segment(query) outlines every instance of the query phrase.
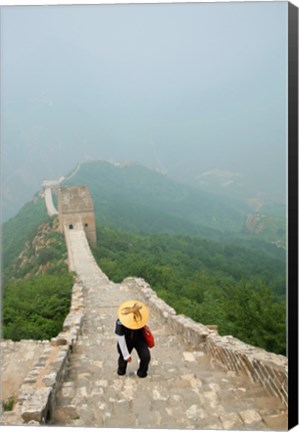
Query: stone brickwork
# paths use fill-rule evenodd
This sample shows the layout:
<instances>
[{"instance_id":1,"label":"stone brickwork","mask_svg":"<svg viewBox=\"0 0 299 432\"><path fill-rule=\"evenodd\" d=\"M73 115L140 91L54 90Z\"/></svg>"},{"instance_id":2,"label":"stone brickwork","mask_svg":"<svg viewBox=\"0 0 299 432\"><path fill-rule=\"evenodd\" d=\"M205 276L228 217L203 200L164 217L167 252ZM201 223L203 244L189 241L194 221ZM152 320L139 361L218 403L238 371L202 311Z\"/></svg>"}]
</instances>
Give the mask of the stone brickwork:
<instances>
[{"instance_id":1,"label":"stone brickwork","mask_svg":"<svg viewBox=\"0 0 299 432\"><path fill-rule=\"evenodd\" d=\"M277 355L247 344L231 336L219 336L216 330L195 322L191 319L183 315L176 315L176 312L162 300L158 298L156 294L151 288L143 279L127 278L122 282L139 290L147 304L149 304L152 310L160 316L161 322L165 322L173 332L183 339L185 343L194 349L201 349L227 368L227 369L249 377L251 381L259 383L272 395L279 398L286 407L288 404L287 388L288 376L288 362L286 357L281 355Z\"/></svg>"},{"instance_id":2,"label":"stone brickwork","mask_svg":"<svg viewBox=\"0 0 299 432\"><path fill-rule=\"evenodd\" d=\"M90 243L94 246L96 245L96 233L94 209L92 199L88 189L86 186L73 186L69 187L64 187L59 190L58 195L58 207L60 231L64 232L69 229L79 229L83 228Z\"/></svg>"},{"instance_id":3,"label":"stone brickwork","mask_svg":"<svg viewBox=\"0 0 299 432\"><path fill-rule=\"evenodd\" d=\"M49 341L33 341L37 346L43 344L42 349L39 356L35 356L35 361L33 367L31 367L25 377L22 377L22 386L19 382L19 387L17 393L17 399L13 411L3 412L1 417L1 424L9 424L20 425L25 423L36 424L45 424L51 417L55 405L56 395L63 381L71 353L76 343L82 327L84 303L83 288L79 280L77 280L74 285L72 291L72 298L70 310L63 324L63 331ZM7 363L13 361L12 350L5 352L3 347L10 345L12 348L16 343L9 341L3 341L1 345L2 351L2 355ZM23 354L32 348L32 341L22 341L23 346ZM5 370L4 372L4 384L5 382Z\"/></svg>"},{"instance_id":4,"label":"stone brickwork","mask_svg":"<svg viewBox=\"0 0 299 432\"><path fill-rule=\"evenodd\" d=\"M1 395L0 399L5 402L11 398L15 398L22 384L33 365L37 362L43 351L50 342L48 341L23 340L19 341L5 340L1 340L0 344L1 352Z\"/></svg>"},{"instance_id":5,"label":"stone brickwork","mask_svg":"<svg viewBox=\"0 0 299 432\"><path fill-rule=\"evenodd\" d=\"M287 384L288 380L288 365L287 358L281 355L277 355L249 345L231 336L224 336L214 335L207 338L205 350L208 353L214 358L226 366L228 370L235 371L240 374L247 375L252 381L260 383L269 393L281 399L283 403L287 406L288 402Z\"/></svg>"}]
</instances>

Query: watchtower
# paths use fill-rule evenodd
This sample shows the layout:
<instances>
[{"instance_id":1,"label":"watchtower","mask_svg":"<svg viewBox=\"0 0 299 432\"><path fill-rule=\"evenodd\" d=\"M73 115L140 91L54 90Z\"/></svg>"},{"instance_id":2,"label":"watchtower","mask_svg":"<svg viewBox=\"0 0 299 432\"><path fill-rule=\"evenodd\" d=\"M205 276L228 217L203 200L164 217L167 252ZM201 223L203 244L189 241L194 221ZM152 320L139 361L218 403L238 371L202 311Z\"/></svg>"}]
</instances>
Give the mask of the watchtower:
<instances>
[{"instance_id":1,"label":"watchtower","mask_svg":"<svg viewBox=\"0 0 299 432\"><path fill-rule=\"evenodd\" d=\"M96 246L96 231L94 209L93 202L89 191L86 186L72 186L61 188L58 193L58 207L60 231L63 232L67 229L84 229L86 233L86 236L92 245Z\"/></svg>"}]
</instances>

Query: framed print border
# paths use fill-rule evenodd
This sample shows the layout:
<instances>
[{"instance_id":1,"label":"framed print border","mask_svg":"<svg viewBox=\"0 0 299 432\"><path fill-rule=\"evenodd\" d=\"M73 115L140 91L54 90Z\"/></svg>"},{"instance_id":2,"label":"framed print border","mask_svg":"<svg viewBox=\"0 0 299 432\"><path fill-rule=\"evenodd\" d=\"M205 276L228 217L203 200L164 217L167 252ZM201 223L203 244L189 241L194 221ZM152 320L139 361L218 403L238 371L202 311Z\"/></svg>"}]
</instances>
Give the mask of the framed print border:
<instances>
[{"instance_id":1,"label":"framed print border","mask_svg":"<svg viewBox=\"0 0 299 432\"><path fill-rule=\"evenodd\" d=\"M288 114L289 118L288 129L288 348L287 352L288 360L288 371L289 375L288 382L288 414L289 422L288 427L291 428L298 424L298 8L289 2L288 7Z\"/></svg>"}]
</instances>

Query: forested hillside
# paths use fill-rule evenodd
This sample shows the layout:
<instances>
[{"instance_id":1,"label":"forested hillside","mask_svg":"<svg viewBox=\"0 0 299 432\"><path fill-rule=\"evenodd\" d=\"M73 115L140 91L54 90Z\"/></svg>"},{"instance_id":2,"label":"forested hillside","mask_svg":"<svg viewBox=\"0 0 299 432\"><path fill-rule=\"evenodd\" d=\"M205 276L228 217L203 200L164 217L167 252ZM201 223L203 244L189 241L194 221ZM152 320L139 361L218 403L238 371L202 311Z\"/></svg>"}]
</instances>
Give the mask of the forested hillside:
<instances>
[{"instance_id":1,"label":"forested hillside","mask_svg":"<svg viewBox=\"0 0 299 432\"><path fill-rule=\"evenodd\" d=\"M97 226L98 247L92 250L102 270L117 283L129 276L142 277L156 290L157 294L176 309L177 313L182 313L201 323L218 325L220 334L225 335L230 334L248 343L264 348L268 351L285 354L285 318L285 261L284 254L274 246L259 242L246 243L238 242L222 243L182 236L161 235L137 235L117 229Z\"/></svg>"},{"instance_id":2,"label":"forested hillside","mask_svg":"<svg viewBox=\"0 0 299 432\"><path fill-rule=\"evenodd\" d=\"M3 226L3 260L2 319L2 337L13 340L28 339L49 339L57 335L62 329L62 325L70 306L73 275L69 273L66 263L66 248L63 235L57 231L57 219L49 220L46 214L43 200L39 199L25 206L18 215Z\"/></svg>"},{"instance_id":3,"label":"forested hillside","mask_svg":"<svg viewBox=\"0 0 299 432\"><path fill-rule=\"evenodd\" d=\"M3 224L2 229L2 257L3 275L6 276L7 272L13 261L21 252L24 249L26 241L32 240L36 232L37 227L43 222L47 221L48 218L44 200L37 196L33 200L25 205L16 216Z\"/></svg>"}]
</instances>

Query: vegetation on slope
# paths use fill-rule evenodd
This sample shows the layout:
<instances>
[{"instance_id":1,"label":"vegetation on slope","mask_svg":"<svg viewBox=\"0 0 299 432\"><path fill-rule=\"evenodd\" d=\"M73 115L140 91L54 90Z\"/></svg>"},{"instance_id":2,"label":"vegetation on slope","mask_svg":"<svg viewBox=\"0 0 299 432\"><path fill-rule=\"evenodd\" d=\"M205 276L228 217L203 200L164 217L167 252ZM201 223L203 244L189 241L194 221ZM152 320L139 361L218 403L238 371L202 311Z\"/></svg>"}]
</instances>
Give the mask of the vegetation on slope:
<instances>
[{"instance_id":1,"label":"vegetation on slope","mask_svg":"<svg viewBox=\"0 0 299 432\"><path fill-rule=\"evenodd\" d=\"M3 295L3 338L17 341L21 339L49 339L57 335L62 329L62 325L70 307L73 276L68 271L66 263L66 248L63 235L57 231L58 221L55 219L34 227L30 232L29 239L25 240L21 254L11 254L10 260L6 260ZM28 220L18 217L15 223L16 231L20 233L22 225ZM20 239L12 235L10 242L13 251L19 249L14 247L14 242L18 243ZM31 216L34 221L33 206Z\"/></svg>"},{"instance_id":2,"label":"vegetation on slope","mask_svg":"<svg viewBox=\"0 0 299 432\"><path fill-rule=\"evenodd\" d=\"M103 226L97 226L98 247L92 250L102 270L116 283L129 276L142 277L156 290L157 294L176 309L177 313L182 313L201 323L218 325L220 335L230 334L250 344L264 348L268 351L285 354L285 271L285 262L275 246L257 244L227 243L223 244L202 239L161 234L142 236Z\"/></svg>"},{"instance_id":3,"label":"vegetation on slope","mask_svg":"<svg viewBox=\"0 0 299 432\"><path fill-rule=\"evenodd\" d=\"M43 274L30 277L7 284L4 291L3 302L3 337L6 339L11 339L15 341L23 339L33 339L40 340L49 339L57 335L62 329L62 324L70 308L71 289L73 282L71 274L65 272L64 274L56 275Z\"/></svg>"},{"instance_id":4,"label":"vegetation on slope","mask_svg":"<svg viewBox=\"0 0 299 432\"><path fill-rule=\"evenodd\" d=\"M7 270L15 259L21 253L25 246L25 241L32 240L35 235L37 227L42 223L47 221L48 218L44 199L37 197L34 200L26 204L15 217L3 224L2 229L2 261L4 276L6 276Z\"/></svg>"}]
</instances>

